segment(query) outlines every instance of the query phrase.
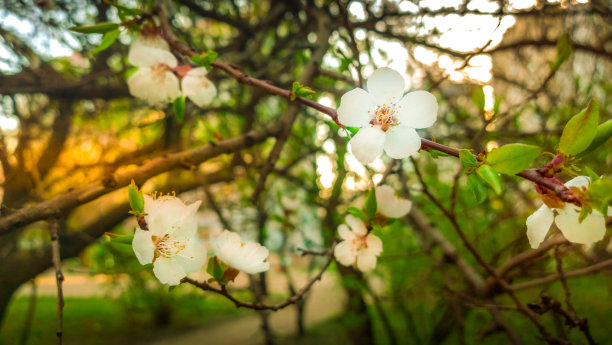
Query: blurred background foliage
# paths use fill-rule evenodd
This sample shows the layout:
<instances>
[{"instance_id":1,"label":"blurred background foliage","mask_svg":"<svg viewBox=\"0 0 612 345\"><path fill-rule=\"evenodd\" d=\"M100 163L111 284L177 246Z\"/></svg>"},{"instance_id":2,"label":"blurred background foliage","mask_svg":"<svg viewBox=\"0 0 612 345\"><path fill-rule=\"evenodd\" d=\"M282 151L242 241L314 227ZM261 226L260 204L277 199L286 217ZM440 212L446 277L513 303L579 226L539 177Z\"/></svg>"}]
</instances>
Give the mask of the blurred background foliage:
<instances>
[{"instance_id":1,"label":"blurred background foliage","mask_svg":"<svg viewBox=\"0 0 612 345\"><path fill-rule=\"evenodd\" d=\"M440 207L453 210L458 225L481 255L496 269L527 250L525 219L541 204L531 182L506 176L501 196L489 191L487 200L479 204L468 187L459 160L426 152L400 162L384 157L365 167L347 149L347 134L325 115L301 106L291 110L286 100L240 83L217 69L208 74L220 92L211 105L203 110L188 102L184 120L179 124L170 107L152 108L129 96L125 81L128 47L135 35L124 30L115 44L95 56L91 53L102 37L69 32L69 27L119 21L117 9L110 1L4 0L0 6L0 144L2 215L95 183L107 181L116 172L127 172L165 154L222 142L284 118L287 112L298 111L289 136L219 155L199 165L157 174L143 185L145 192L175 192L185 200L204 200L200 215L201 236L226 227L267 245L273 252L271 273L244 279L237 295L247 300L267 293L266 300L280 300L322 264L322 257L301 256L298 248L319 251L328 247L349 206L361 207L370 183L387 183L415 203L411 214L376 231L385 245L376 270L366 275L334 265L324 274L334 281L325 292L341 291L344 305L299 336L273 335L283 329L262 328L267 343L444 344L535 343L539 333L495 284L484 295L474 290L462 267L467 266L485 282L488 275L461 243L454 226ZM348 1L300 0L278 1L221 0L168 0L174 33L196 51L216 50L219 59L239 66L243 72L289 90L296 79L316 90L311 99L335 108L342 94L358 85L378 67L389 66L404 74L408 89L428 89L436 95L440 108L436 124L420 134L451 147L488 150L510 143L534 144L553 154L565 123L594 97L600 102L600 123L609 120L612 107L612 8L607 1ZM91 292L66 297L65 328L67 344L120 344L173 336L218 318L237 318L256 313L235 309L230 302L183 286L170 291L155 280L148 266L140 266L121 235L130 235L136 225L130 216L126 190L109 187L106 195L66 211L61 219L62 255L67 276L91 276ZM44 293L51 263L50 242L46 222L34 222L0 237L0 344L49 344L54 342L55 298ZM610 232L592 247L565 244L523 262L504 276L512 285L557 273L556 251L565 271L583 268L612 258ZM610 332L610 267L568 281L577 316L587 318L593 338L601 344L612 343ZM538 303L542 292L565 304L565 293L558 280L516 291L521 303ZM567 327L560 315L550 312L538 318L551 333L578 343L587 343L581 331ZM575 164L609 176L612 159L610 141ZM132 8L151 9L149 1L118 1ZM278 162L268 158L276 142L284 143ZM543 154L532 167L542 166L551 158ZM268 325L269 314L259 313L261 325ZM260 183L265 187L259 197L252 196ZM307 312L316 313L326 308L325 304Z\"/></svg>"}]
</instances>

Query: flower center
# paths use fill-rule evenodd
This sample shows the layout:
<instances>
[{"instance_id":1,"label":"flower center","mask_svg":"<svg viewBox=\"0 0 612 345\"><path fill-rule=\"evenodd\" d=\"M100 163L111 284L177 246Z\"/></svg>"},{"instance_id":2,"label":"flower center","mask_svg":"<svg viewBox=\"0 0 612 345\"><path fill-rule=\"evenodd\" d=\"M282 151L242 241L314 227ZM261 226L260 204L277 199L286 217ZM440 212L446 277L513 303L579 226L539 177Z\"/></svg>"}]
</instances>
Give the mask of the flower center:
<instances>
[{"instance_id":1,"label":"flower center","mask_svg":"<svg viewBox=\"0 0 612 345\"><path fill-rule=\"evenodd\" d=\"M163 82L165 78L165 72L171 70L171 69L167 64L163 63L158 63L152 66L151 67L151 68L153 79L159 82Z\"/></svg>"},{"instance_id":2,"label":"flower center","mask_svg":"<svg viewBox=\"0 0 612 345\"><path fill-rule=\"evenodd\" d=\"M395 115L396 111L395 106L392 101L388 105L384 104L381 106L377 106L370 124L376 126L380 126L382 130L386 132L390 127L398 125L397 119Z\"/></svg>"},{"instance_id":3,"label":"flower center","mask_svg":"<svg viewBox=\"0 0 612 345\"><path fill-rule=\"evenodd\" d=\"M356 236L353 240L353 246L359 251L363 249L367 248L367 243L366 239L367 235L365 236Z\"/></svg>"},{"instance_id":4,"label":"flower center","mask_svg":"<svg viewBox=\"0 0 612 345\"><path fill-rule=\"evenodd\" d=\"M155 257L163 256L169 258L177 255L186 248L187 243L189 239L180 237L170 238L169 234L166 234L162 237L152 236L152 240L154 244L155 248Z\"/></svg>"}]
</instances>

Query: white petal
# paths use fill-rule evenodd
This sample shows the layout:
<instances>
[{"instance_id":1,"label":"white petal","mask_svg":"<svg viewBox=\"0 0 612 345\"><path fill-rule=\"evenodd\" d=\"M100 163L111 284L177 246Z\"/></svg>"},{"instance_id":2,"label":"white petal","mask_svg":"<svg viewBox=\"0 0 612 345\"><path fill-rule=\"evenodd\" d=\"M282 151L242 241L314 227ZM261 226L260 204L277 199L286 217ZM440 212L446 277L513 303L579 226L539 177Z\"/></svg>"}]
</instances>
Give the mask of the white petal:
<instances>
[{"instance_id":1,"label":"white petal","mask_svg":"<svg viewBox=\"0 0 612 345\"><path fill-rule=\"evenodd\" d=\"M578 176L565 183L565 186L570 187L588 187L590 183L590 178L586 176Z\"/></svg>"},{"instance_id":2,"label":"white petal","mask_svg":"<svg viewBox=\"0 0 612 345\"><path fill-rule=\"evenodd\" d=\"M368 250L377 255L381 253L383 249L383 247L382 240L378 237L372 234L369 234L366 238L366 245Z\"/></svg>"},{"instance_id":3,"label":"white petal","mask_svg":"<svg viewBox=\"0 0 612 345\"><path fill-rule=\"evenodd\" d=\"M140 264L144 265L152 262L154 257L154 245L152 240L150 231L145 231L140 229L136 229L133 240L132 245L135 254Z\"/></svg>"},{"instance_id":4,"label":"white petal","mask_svg":"<svg viewBox=\"0 0 612 345\"><path fill-rule=\"evenodd\" d=\"M431 126L437 120L438 104L436 98L430 92L419 90L407 94L400 100L397 108L396 109L396 116L400 125L415 128L426 128Z\"/></svg>"},{"instance_id":5,"label":"white petal","mask_svg":"<svg viewBox=\"0 0 612 345\"><path fill-rule=\"evenodd\" d=\"M347 223L351 229L354 234L357 235L363 236L367 233L367 229L365 225L362 220L354 216L349 214L350 215L347 215L345 219Z\"/></svg>"},{"instance_id":6,"label":"white petal","mask_svg":"<svg viewBox=\"0 0 612 345\"><path fill-rule=\"evenodd\" d=\"M155 275L160 281L162 283L170 285L178 285L181 279L187 276L182 267L175 258L158 257L155 261L153 270Z\"/></svg>"},{"instance_id":7,"label":"white petal","mask_svg":"<svg viewBox=\"0 0 612 345\"><path fill-rule=\"evenodd\" d=\"M595 210L582 221L582 223L579 223L579 209L566 205L565 209L558 209L558 214L555 218L555 223L567 240L574 243L587 244L591 244L602 239L605 234L606 228L604 216L599 211Z\"/></svg>"},{"instance_id":8,"label":"white petal","mask_svg":"<svg viewBox=\"0 0 612 345\"><path fill-rule=\"evenodd\" d=\"M190 237L194 236L197 230L197 220L196 213L201 201L197 201L189 205L185 205L181 199L173 196L163 196L156 199L145 196L145 213L147 213L145 219L152 234L156 236L162 236L166 234L170 234L175 237Z\"/></svg>"},{"instance_id":9,"label":"white petal","mask_svg":"<svg viewBox=\"0 0 612 345\"><path fill-rule=\"evenodd\" d=\"M231 266L239 270L249 274L254 274L266 271L270 269L270 263L266 260L269 255L269 250L265 247L258 243L252 242L248 242L241 246L239 253L232 261L233 263Z\"/></svg>"},{"instance_id":10,"label":"white petal","mask_svg":"<svg viewBox=\"0 0 612 345\"><path fill-rule=\"evenodd\" d=\"M215 86L209 79L205 77L207 71L205 67L201 67L190 70L181 82L181 87L184 95L187 97L198 106L201 107L208 106L217 94L217 90Z\"/></svg>"},{"instance_id":11,"label":"white petal","mask_svg":"<svg viewBox=\"0 0 612 345\"><path fill-rule=\"evenodd\" d=\"M180 95L179 82L177 77L170 70L157 70L146 67L142 67L137 71L131 75L127 82L130 94L145 101L151 105L158 105L170 102Z\"/></svg>"},{"instance_id":12,"label":"white petal","mask_svg":"<svg viewBox=\"0 0 612 345\"><path fill-rule=\"evenodd\" d=\"M375 253L367 249L365 249L358 252L357 257L357 268L363 272L369 271L375 268L377 259L377 257Z\"/></svg>"},{"instance_id":13,"label":"white petal","mask_svg":"<svg viewBox=\"0 0 612 345\"><path fill-rule=\"evenodd\" d=\"M341 264L345 266L349 266L354 265L357 253L349 241L343 241L336 245L334 251L334 255L337 261Z\"/></svg>"},{"instance_id":14,"label":"white petal","mask_svg":"<svg viewBox=\"0 0 612 345\"><path fill-rule=\"evenodd\" d=\"M338 231L339 237L343 240L351 241L351 240L355 238L355 234L351 231L347 225L343 224L342 224L338 226Z\"/></svg>"},{"instance_id":15,"label":"white petal","mask_svg":"<svg viewBox=\"0 0 612 345\"><path fill-rule=\"evenodd\" d=\"M386 133L384 144L384 151L391 157L397 159L406 158L418 152L421 146L421 140L415 129L401 126L393 126Z\"/></svg>"},{"instance_id":16,"label":"white petal","mask_svg":"<svg viewBox=\"0 0 612 345\"><path fill-rule=\"evenodd\" d=\"M412 205L411 201L401 198L397 197L394 190L390 187L386 185L382 185L375 188L377 203L378 211L384 215L389 218L398 218L402 217L408 213Z\"/></svg>"},{"instance_id":17,"label":"white petal","mask_svg":"<svg viewBox=\"0 0 612 345\"><path fill-rule=\"evenodd\" d=\"M527 228L527 236L531 247L535 249L539 247L540 243L544 240L549 229L552 224L554 217L553 212L545 205L543 205L531 215L527 218L526 222Z\"/></svg>"},{"instance_id":18,"label":"white petal","mask_svg":"<svg viewBox=\"0 0 612 345\"><path fill-rule=\"evenodd\" d=\"M361 129L349 142L351 150L354 155L361 163L366 164L373 161L382 154L385 143L385 134L379 126L366 126Z\"/></svg>"},{"instance_id":19,"label":"white petal","mask_svg":"<svg viewBox=\"0 0 612 345\"><path fill-rule=\"evenodd\" d=\"M156 48L144 45L145 44L133 44L130 48L128 55L128 62L133 65L140 67L151 67L157 64L164 64L172 68L177 67L177 60L172 53L166 50Z\"/></svg>"},{"instance_id":20,"label":"white petal","mask_svg":"<svg viewBox=\"0 0 612 345\"><path fill-rule=\"evenodd\" d=\"M382 106L383 103L389 105L390 102L397 103L404 93L404 78L396 71L387 67L383 67L376 70L370 77L367 82L368 91L378 106Z\"/></svg>"},{"instance_id":21,"label":"white petal","mask_svg":"<svg viewBox=\"0 0 612 345\"><path fill-rule=\"evenodd\" d=\"M206 248L203 243L199 242L198 238L191 238L190 241L182 251L177 255L173 257L179 264L187 274L196 272L200 270L205 264L207 260L207 252Z\"/></svg>"},{"instance_id":22,"label":"white petal","mask_svg":"<svg viewBox=\"0 0 612 345\"><path fill-rule=\"evenodd\" d=\"M369 93L361 88L357 88L344 94L341 98L340 105L337 111L338 117L338 121L345 126L356 127L363 127L367 126L373 117L373 112L375 108L375 105Z\"/></svg>"}]
</instances>

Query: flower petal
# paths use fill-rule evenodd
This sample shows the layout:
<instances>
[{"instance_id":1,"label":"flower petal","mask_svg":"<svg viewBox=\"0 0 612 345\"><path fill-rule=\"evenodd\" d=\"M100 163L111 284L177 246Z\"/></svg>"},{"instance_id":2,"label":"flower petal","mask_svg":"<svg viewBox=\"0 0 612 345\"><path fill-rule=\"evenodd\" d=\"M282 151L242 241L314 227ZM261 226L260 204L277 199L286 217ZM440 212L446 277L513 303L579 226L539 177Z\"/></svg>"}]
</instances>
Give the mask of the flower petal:
<instances>
[{"instance_id":1,"label":"flower petal","mask_svg":"<svg viewBox=\"0 0 612 345\"><path fill-rule=\"evenodd\" d=\"M396 116L400 125L415 128L426 128L431 126L437 120L438 104L434 95L426 91L418 90L407 94L400 100L397 108L396 109Z\"/></svg>"},{"instance_id":2,"label":"flower petal","mask_svg":"<svg viewBox=\"0 0 612 345\"><path fill-rule=\"evenodd\" d=\"M181 82L181 87L184 95L187 97L199 107L204 107L211 103L217 93L217 90L214 84L205 76L207 72L206 67L201 67L190 70Z\"/></svg>"},{"instance_id":3,"label":"flower petal","mask_svg":"<svg viewBox=\"0 0 612 345\"><path fill-rule=\"evenodd\" d=\"M379 126L366 126L359 131L350 141L349 144L352 152L359 161L364 164L370 163L382 154L385 143L385 134Z\"/></svg>"},{"instance_id":4,"label":"flower petal","mask_svg":"<svg viewBox=\"0 0 612 345\"><path fill-rule=\"evenodd\" d=\"M351 241L355 236L355 234L351 231L347 225L343 224L339 225L337 230L338 230L339 237L343 240Z\"/></svg>"},{"instance_id":5,"label":"flower petal","mask_svg":"<svg viewBox=\"0 0 612 345\"><path fill-rule=\"evenodd\" d=\"M363 272L366 272L371 270L375 268L377 260L377 256L376 255L373 251L366 249L359 251L357 255L357 268Z\"/></svg>"},{"instance_id":6,"label":"flower petal","mask_svg":"<svg viewBox=\"0 0 612 345\"><path fill-rule=\"evenodd\" d=\"M162 283L170 285L176 285L180 284L180 280L186 276L186 274L182 267L174 257L170 258L164 257L160 257L155 260L153 271L155 275L160 281Z\"/></svg>"},{"instance_id":7,"label":"flower petal","mask_svg":"<svg viewBox=\"0 0 612 345\"><path fill-rule=\"evenodd\" d=\"M555 218L555 223L567 240L574 243L587 244L591 244L600 240L604 237L606 229L605 218L601 212L595 210L582 221L582 223L579 223L580 210L572 205L566 205L565 209L558 209L558 214Z\"/></svg>"},{"instance_id":8,"label":"flower petal","mask_svg":"<svg viewBox=\"0 0 612 345\"><path fill-rule=\"evenodd\" d=\"M158 105L170 102L180 95L179 82L176 76L170 70L164 70L154 69L147 67L140 67L138 71L131 75L127 82L130 94L145 101L151 105Z\"/></svg>"},{"instance_id":9,"label":"flower petal","mask_svg":"<svg viewBox=\"0 0 612 345\"><path fill-rule=\"evenodd\" d=\"M378 237L372 234L368 234L366 238L366 245L368 250L377 255L381 253L383 249L383 245L382 240Z\"/></svg>"},{"instance_id":10,"label":"flower petal","mask_svg":"<svg viewBox=\"0 0 612 345\"><path fill-rule=\"evenodd\" d=\"M138 41L133 44L130 47L128 55L128 62L133 65L140 67L151 67L157 64L164 64L172 68L177 67L177 60L171 52L150 46Z\"/></svg>"},{"instance_id":11,"label":"flower petal","mask_svg":"<svg viewBox=\"0 0 612 345\"><path fill-rule=\"evenodd\" d=\"M372 97L377 106L381 106L385 104L389 105L390 102L397 103L403 95L405 86L404 79L398 72L390 68L384 67L376 70L370 77L367 82L368 91Z\"/></svg>"},{"instance_id":12,"label":"flower petal","mask_svg":"<svg viewBox=\"0 0 612 345\"><path fill-rule=\"evenodd\" d=\"M347 241L343 241L336 245L334 251L334 255L337 261L341 264L345 266L350 266L354 264L356 257L357 253L353 246L351 242Z\"/></svg>"},{"instance_id":13,"label":"flower petal","mask_svg":"<svg viewBox=\"0 0 612 345\"><path fill-rule=\"evenodd\" d=\"M207 251L205 246L196 237L190 238L184 250L181 251L178 255L174 256L174 258L187 274L196 272L200 270L205 264L207 260Z\"/></svg>"},{"instance_id":14,"label":"flower petal","mask_svg":"<svg viewBox=\"0 0 612 345\"><path fill-rule=\"evenodd\" d=\"M341 98L340 105L337 111L339 122L346 126L357 127L364 127L368 125L374 115L370 112L374 112L375 105L369 93L361 88L357 88L344 94Z\"/></svg>"},{"instance_id":15,"label":"flower petal","mask_svg":"<svg viewBox=\"0 0 612 345\"><path fill-rule=\"evenodd\" d=\"M418 152L421 146L421 140L415 129L401 126L394 126L387 131L384 143L384 151L391 157L397 159L406 158Z\"/></svg>"},{"instance_id":16,"label":"flower petal","mask_svg":"<svg viewBox=\"0 0 612 345\"><path fill-rule=\"evenodd\" d=\"M398 218L402 217L407 214L410 210L412 205L411 201L402 198L396 197L394 189L386 185L382 185L375 188L378 211L379 212L389 218Z\"/></svg>"},{"instance_id":17,"label":"flower petal","mask_svg":"<svg viewBox=\"0 0 612 345\"><path fill-rule=\"evenodd\" d=\"M549 229L553 222L554 218L552 210L545 205L543 205L531 215L527 218L526 222L527 228L527 236L530 244L532 248L536 249L544 239L549 230Z\"/></svg>"},{"instance_id":18,"label":"flower petal","mask_svg":"<svg viewBox=\"0 0 612 345\"><path fill-rule=\"evenodd\" d=\"M566 188L567 187L580 187L578 188L584 187L588 187L590 183L590 178L586 176L578 176L574 178L565 183Z\"/></svg>"},{"instance_id":19,"label":"flower petal","mask_svg":"<svg viewBox=\"0 0 612 345\"><path fill-rule=\"evenodd\" d=\"M151 231L145 231L140 229L136 229L133 240L132 245L135 254L140 264L145 265L153 262L154 254L154 244L151 238Z\"/></svg>"},{"instance_id":20,"label":"flower petal","mask_svg":"<svg viewBox=\"0 0 612 345\"><path fill-rule=\"evenodd\" d=\"M367 233L367 229L365 225L362 220L350 214L345 217L345 219L348 225L351 229L354 234L360 236L366 235Z\"/></svg>"}]
</instances>

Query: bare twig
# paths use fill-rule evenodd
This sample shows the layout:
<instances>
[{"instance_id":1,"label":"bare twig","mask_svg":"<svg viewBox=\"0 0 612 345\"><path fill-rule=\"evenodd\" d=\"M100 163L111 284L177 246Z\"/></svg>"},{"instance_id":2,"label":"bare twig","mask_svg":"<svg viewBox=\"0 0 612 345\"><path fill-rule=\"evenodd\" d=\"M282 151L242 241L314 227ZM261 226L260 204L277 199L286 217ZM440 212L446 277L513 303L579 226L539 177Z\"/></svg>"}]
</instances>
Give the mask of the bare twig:
<instances>
[{"instance_id":1,"label":"bare twig","mask_svg":"<svg viewBox=\"0 0 612 345\"><path fill-rule=\"evenodd\" d=\"M63 333L63 312L64 302L62 285L64 278L61 268L60 246L59 241L59 227L58 220L52 217L48 222L50 230L52 249L52 259L55 272L57 287L57 325L56 332L58 345L62 345Z\"/></svg>"}]
</instances>

